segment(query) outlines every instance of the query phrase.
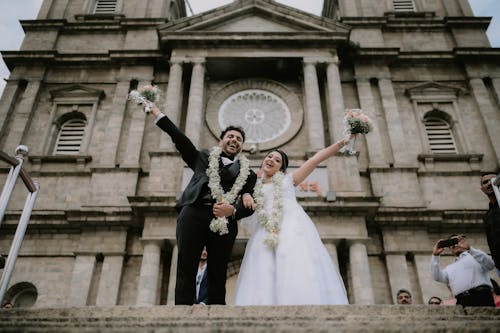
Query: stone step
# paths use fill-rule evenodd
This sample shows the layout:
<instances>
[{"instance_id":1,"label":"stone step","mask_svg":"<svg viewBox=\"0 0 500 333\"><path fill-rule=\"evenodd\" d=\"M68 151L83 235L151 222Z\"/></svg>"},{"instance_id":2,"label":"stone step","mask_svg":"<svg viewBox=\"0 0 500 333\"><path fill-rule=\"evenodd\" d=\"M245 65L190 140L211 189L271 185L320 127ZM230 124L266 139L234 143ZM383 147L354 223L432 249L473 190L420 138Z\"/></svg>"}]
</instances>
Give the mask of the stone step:
<instances>
[{"instance_id":1,"label":"stone step","mask_svg":"<svg viewBox=\"0 0 500 333\"><path fill-rule=\"evenodd\" d=\"M463 308L459 306L428 306L422 305L406 306L380 305L366 306L351 305L347 306L295 306L259 307L210 306L202 307L173 306L135 307L118 306L113 307L52 308L38 309L0 309L0 332L123 332L127 333L150 332L159 333L178 332L330 332L500 332L500 309L490 308Z\"/></svg>"}]
</instances>

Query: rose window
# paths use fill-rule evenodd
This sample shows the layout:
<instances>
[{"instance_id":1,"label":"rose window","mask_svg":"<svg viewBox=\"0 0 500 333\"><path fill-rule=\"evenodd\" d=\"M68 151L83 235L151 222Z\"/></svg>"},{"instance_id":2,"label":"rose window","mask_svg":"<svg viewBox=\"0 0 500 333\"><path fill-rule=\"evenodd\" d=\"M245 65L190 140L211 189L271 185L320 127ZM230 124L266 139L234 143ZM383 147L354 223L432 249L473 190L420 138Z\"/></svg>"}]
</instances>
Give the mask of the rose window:
<instances>
[{"instance_id":1,"label":"rose window","mask_svg":"<svg viewBox=\"0 0 500 333\"><path fill-rule=\"evenodd\" d=\"M246 143L262 143L270 141L280 136L289 128L291 121L290 112L286 103L278 96L268 91L256 89L247 89L234 94L225 100L221 106L219 112L219 122L221 129L231 125L241 126L246 131Z\"/></svg>"}]
</instances>

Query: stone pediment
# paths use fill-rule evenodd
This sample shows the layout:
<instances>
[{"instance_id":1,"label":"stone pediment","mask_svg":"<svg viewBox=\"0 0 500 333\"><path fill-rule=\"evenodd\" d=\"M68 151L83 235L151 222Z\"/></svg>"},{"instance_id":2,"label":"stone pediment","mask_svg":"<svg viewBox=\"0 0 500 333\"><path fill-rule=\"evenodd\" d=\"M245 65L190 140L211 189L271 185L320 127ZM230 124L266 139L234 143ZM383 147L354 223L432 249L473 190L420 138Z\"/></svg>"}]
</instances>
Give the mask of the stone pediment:
<instances>
[{"instance_id":1,"label":"stone pediment","mask_svg":"<svg viewBox=\"0 0 500 333\"><path fill-rule=\"evenodd\" d=\"M460 88L435 82L428 82L416 85L406 90L407 95L412 99L449 99L447 100L454 99L461 93L464 93L464 89Z\"/></svg>"},{"instance_id":2,"label":"stone pediment","mask_svg":"<svg viewBox=\"0 0 500 333\"><path fill-rule=\"evenodd\" d=\"M162 41L179 40L182 36L192 40L196 35L198 39L209 39L213 36L240 36L244 39L250 39L258 35L292 35L303 34L303 39L327 38L346 40L349 34L349 27L330 19L321 17L308 13L268 0L236 0L230 4L193 16L174 21L159 27L159 33Z\"/></svg>"},{"instance_id":3,"label":"stone pediment","mask_svg":"<svg viewBox=\"0 0 500 333\"><path fill-rule=\"evenodd\" d=\"M70 98L93 98L98 99L102 98L105 94L103 90L93 88L80 85L72 85L72 86L51 90L50 93L53 99Z\"/></svg>"}]
</instances>

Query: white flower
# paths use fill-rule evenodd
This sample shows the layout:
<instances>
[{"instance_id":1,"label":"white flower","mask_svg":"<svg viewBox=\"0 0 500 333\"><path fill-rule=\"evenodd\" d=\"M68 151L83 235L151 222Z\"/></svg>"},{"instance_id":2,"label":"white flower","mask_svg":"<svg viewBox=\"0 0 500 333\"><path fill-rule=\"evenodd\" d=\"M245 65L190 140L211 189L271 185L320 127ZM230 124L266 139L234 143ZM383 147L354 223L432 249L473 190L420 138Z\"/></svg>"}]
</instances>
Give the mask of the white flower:
<instances>
[{"instance_id":1,"label":"white flower","mask_svg":"<svg viewBox=\"0 0 500 333\"><path fill-rule=\"evenodd\" d=\"M219 173L219 157L223 150L219 147L213 147L210 152L209 159L209 166L206 172L209 178L208 186L210 187L212 197L218 202L233 204L242 188L243 188L250 173L249 162L245 156L239 154L238 156L240 163L240 168L239 173L230 191L225 193L222 188L221 183L221 179ZM228 234L228 221L226 217L213 218L209 225L210 230L221 235Z\"/></svg>"},{"instance_id":2,"label":"white flower","mask_svg":"<svg viewBox=\"0 0 500 333\"><path fill-rule=\"evenodd\" d=\"M254 189L254 196L256 204L256 211L260 224L264 227L267 232L264 243L271 248L275 248L278 244L280 227L283 212L282 193L282 184L284 176L283 172L278 172L272 177L273 191L273 208L269 217L265 210L264 196L262 190L263 182L262 184L262 179L258 179Z\"/></svg>"}]
</instances>

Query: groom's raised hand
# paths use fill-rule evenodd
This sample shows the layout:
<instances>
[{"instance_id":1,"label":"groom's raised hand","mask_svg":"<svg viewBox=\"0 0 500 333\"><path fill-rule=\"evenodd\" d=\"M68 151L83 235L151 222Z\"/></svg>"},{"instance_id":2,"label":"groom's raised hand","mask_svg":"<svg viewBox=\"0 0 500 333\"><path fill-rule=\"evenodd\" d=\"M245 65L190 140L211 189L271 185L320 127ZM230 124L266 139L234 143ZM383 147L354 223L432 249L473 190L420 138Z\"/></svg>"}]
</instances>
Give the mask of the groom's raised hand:
<instances>
[{"instance_id":1,"label":"groom's raised hand","mask_svg":"<svg viewBox=\"0 0 500 333\"><path fill-rule=\"evenodd\" d=\"M227 217L232 216L236 208L228 203L219 202L214 204L213 209L213 213L215 217Z\"/></svg>"}]
</instances>

